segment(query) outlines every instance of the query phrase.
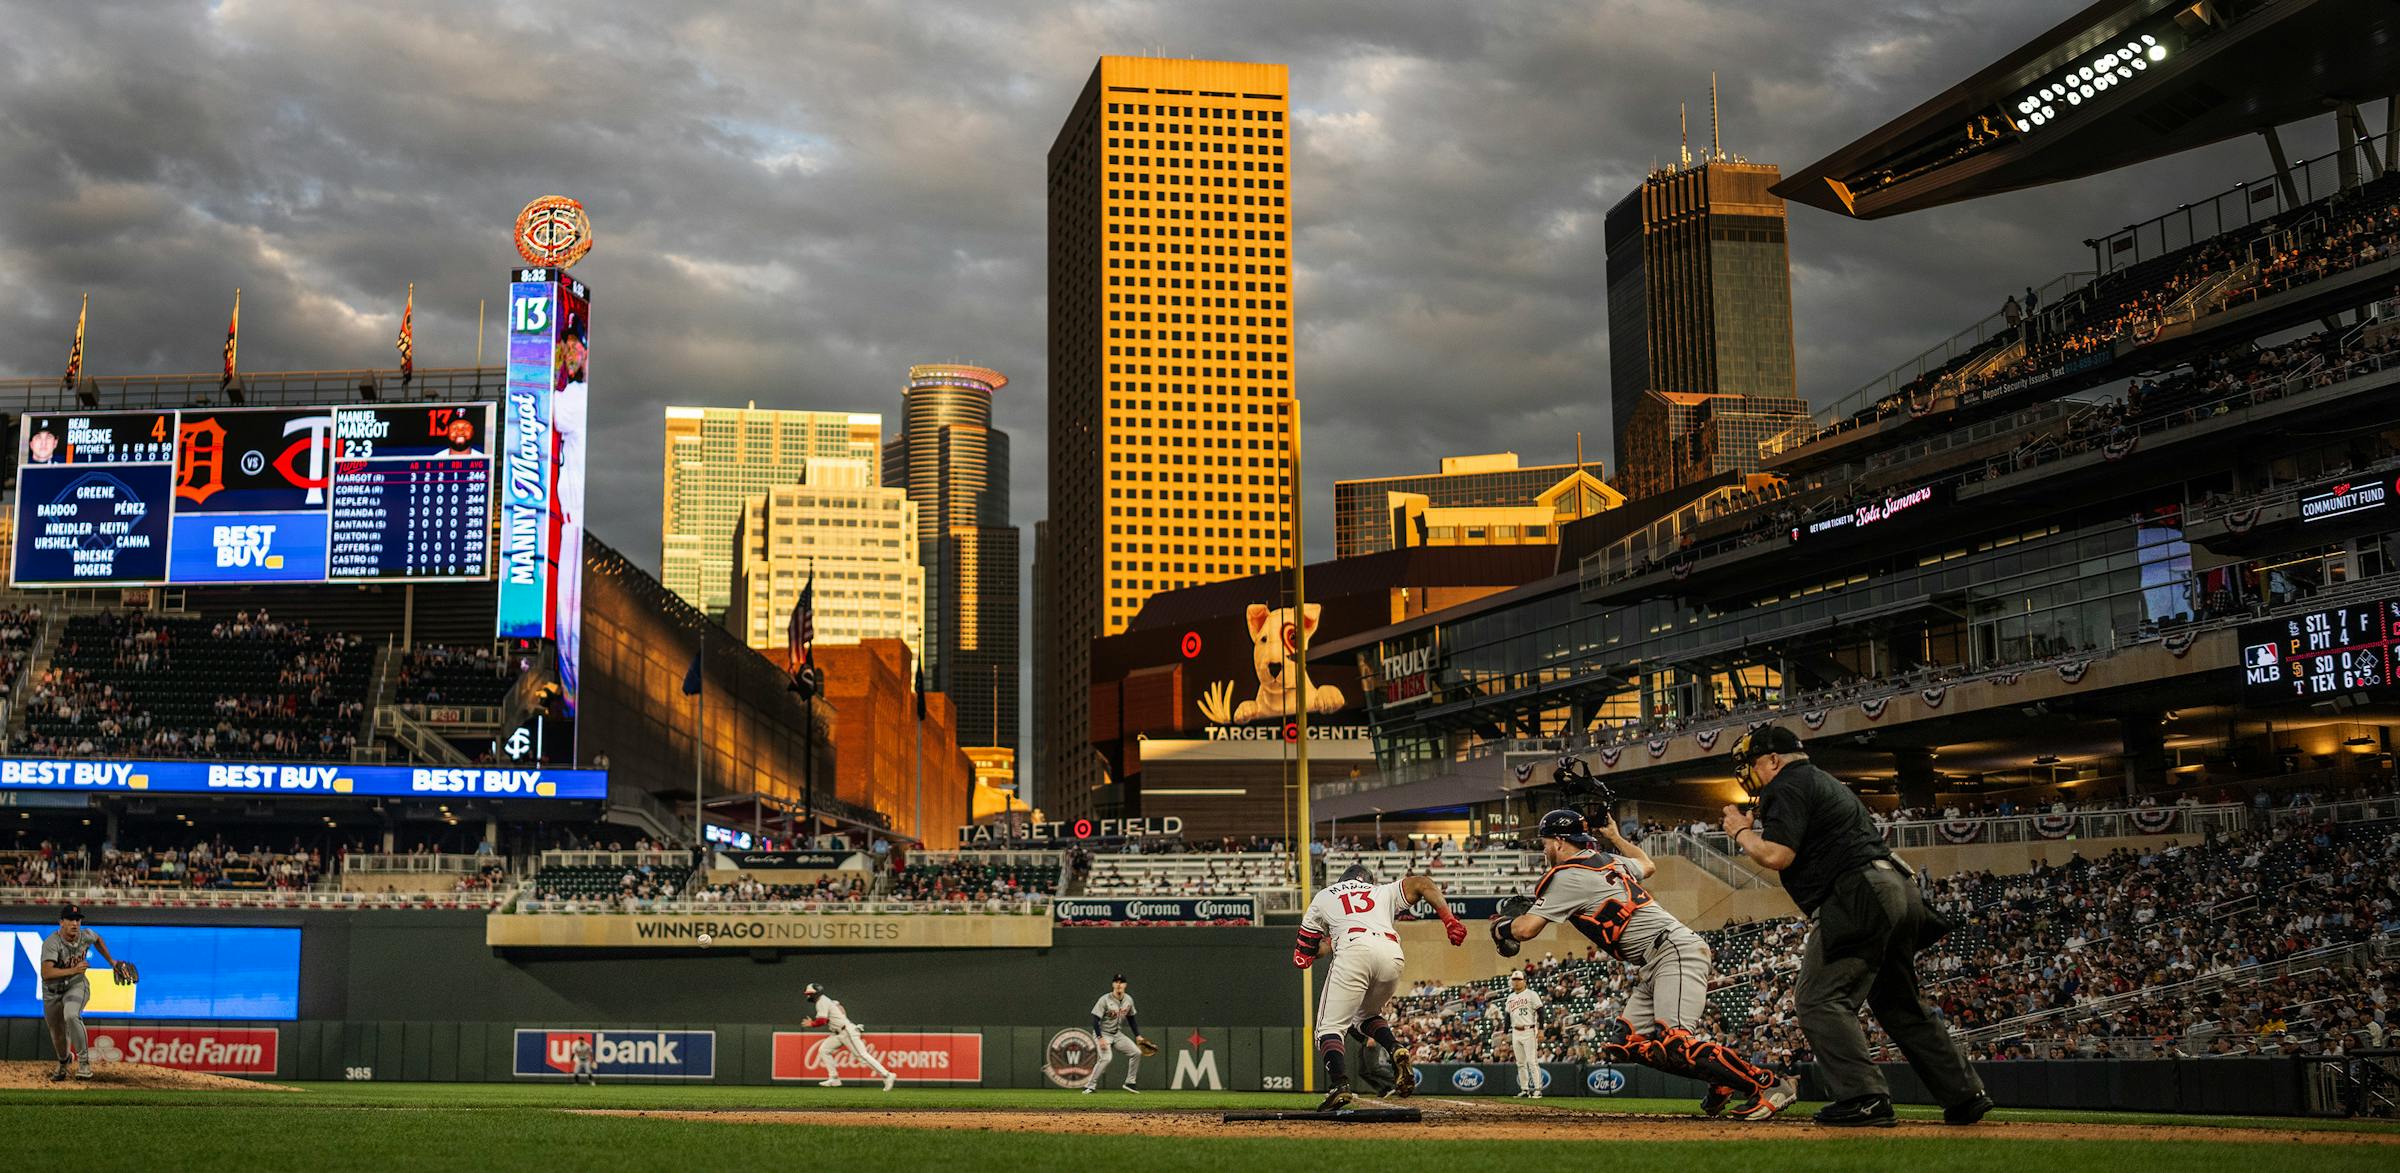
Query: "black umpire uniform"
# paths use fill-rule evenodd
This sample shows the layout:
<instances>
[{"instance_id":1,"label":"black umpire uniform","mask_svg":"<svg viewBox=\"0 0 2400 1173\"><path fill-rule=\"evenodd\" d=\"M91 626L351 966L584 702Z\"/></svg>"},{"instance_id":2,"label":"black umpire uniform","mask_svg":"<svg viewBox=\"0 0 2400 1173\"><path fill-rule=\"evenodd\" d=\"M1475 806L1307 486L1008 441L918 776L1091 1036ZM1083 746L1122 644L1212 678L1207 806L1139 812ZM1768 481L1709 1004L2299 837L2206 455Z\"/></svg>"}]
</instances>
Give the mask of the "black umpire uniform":
<instances>
[{"instance_id":1,"label":"black umpire uniform","mask_svg":"<svg viewBox=\"0 0 2400 1173\"><path fill-rule=\"evenodd\" d=\"M1742 737L1734 753L1737 774L1756 797L1756 819L1745 825L1729 807L1728 824L1743 852L1780 871L1783 887L1812 922L1795 996L1798 1021L1816 1057L1816 1070L1832 1103L1816 1116L1822 1124L1879 1126L1893 1123L1888 1082L1871 1057L1858 1012L1869 1007L1954 1124L1972 1124L1992 1105L1956 1042L1924 1006L1914 957L1950 928L1926 903L1906 866L1889 851L1863 803L1847 786L1808 761L1798 736L1779 726L1763 726Z\"/></svg>"}]
</instances>

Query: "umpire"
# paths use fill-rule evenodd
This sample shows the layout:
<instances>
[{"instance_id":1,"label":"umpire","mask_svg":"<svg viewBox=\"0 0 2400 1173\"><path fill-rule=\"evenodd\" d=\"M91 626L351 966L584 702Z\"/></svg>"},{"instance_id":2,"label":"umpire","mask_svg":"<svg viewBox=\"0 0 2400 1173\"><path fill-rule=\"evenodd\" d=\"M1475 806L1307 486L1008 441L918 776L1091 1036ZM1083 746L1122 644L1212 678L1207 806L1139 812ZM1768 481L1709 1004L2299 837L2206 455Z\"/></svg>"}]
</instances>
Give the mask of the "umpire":
<instances>
[{"instance_id":1,"label":"umpire","mask_svg":"<svg viewBox=\"0 0 2400 1173\"><path fill-rule=\"evenodd\" d=\"M1732 753L1735 775L1756 803L1723 808L1723 829L1746 856L1779 874L1787 893L1812 920L1796 991L1797 1015L1832 1103L1815 1114L1816 1123L1832 1126L1890 1126L1895 1123L1888 1083L1870 1055L1858 1012L1865 1003L1940 1104L1947 1124L1973 1125L1994 1105L1958 1046L1923 1004L1914 957L1950 927L1925 903L1906 866L1890 853L1860 799L1842 783L1810 762L1800 738L1781 726L1761 725L1741 737Z\"/></svg>"}]
</instances>

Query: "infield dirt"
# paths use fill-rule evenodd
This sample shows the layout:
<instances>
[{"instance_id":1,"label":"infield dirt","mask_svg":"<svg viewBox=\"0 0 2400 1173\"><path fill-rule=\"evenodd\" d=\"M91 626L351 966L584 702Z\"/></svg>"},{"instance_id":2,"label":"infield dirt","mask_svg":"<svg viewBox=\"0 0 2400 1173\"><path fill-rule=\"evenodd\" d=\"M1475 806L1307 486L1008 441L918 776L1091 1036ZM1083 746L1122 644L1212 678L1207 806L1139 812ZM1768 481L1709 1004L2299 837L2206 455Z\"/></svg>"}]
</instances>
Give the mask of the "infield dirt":
<instances>
[{"instance_id":1,"label":"infield dirt","mask_svg":"<svg viewBox=\"0 0 2400 1173\"><path fill-rule=\"evenodd\" d=\"M176 1070L140 1064L116 1063L98 1065L93 1079L52 1082L53 1063L46 1061L0 1061L0 1090L79 1090L108 1089L164 1091L226 1091L230 1092L295 1091L300 1089L219 1075Z\"/></svg>"}]
</instances>

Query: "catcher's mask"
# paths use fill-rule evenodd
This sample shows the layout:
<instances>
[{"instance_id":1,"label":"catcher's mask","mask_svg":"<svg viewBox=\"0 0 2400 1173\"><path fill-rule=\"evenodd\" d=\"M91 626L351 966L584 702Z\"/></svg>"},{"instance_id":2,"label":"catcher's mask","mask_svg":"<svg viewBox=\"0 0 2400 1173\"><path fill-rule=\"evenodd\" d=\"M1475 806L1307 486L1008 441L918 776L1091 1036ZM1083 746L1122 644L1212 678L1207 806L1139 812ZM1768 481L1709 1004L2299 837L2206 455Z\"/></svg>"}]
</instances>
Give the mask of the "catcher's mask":
<instances>
[{"instance_id":1,"label":"catcher's mask","mask_svg":"<svg viewBox=\"0 0 2400 1173\"><path fill-rule=\"evenodd\" d=\"M1754 766L1757 759L1768 754L1787 755L1803 752L1804 747L1798 736L1784 727L1770 724L1751 728L1736 742L1730 754L1734 774L1745 792L1755 795L1765 784L1757 777Z\"/></svg>"},{"instance_id":2,"label":"catcher's mask","mask_svg":"<svg viewBox=\"0 0 2400 1173\"><path fill-rule=\"evenodd\" d=\"M1374 876L1370 869L1363 863L1353 863L1343 870L1339 878L1339 882L1349 882L1353 881L1370 883L1374 883Z\"/></svg>"}]
</instances>

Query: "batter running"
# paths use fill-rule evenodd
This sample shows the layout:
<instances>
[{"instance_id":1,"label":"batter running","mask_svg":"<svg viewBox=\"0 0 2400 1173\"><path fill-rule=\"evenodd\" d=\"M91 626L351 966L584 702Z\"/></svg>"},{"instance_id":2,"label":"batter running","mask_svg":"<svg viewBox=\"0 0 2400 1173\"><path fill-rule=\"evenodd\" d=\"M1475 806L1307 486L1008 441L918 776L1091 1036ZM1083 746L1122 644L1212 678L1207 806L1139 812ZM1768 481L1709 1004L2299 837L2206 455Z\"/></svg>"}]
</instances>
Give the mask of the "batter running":
<instances>
[{"instance_id":1,"label":"batter running","mask_svg":"<svg viewBox=\"0 0 2400 1173\"><path fill-rule=\"evenodd\" d=\"M1431 880L1410 875L1394 883L1377 885L1364 864L1353 864L1337 881L1317 894L1305 911L1295 948L1294 964L1307 969L1329 947L1333 956L1320 997L1315 1035L1329 1090L1318 1111L1333 1111L1353 1101L1346 1073L1345 1034L1353 1024L1392 1056L1395 1068L1394 1098L1408 1096L1417 1083L1411 1054L1398 1041L1382 1011L1399 986L1405 962L1393 920L1402 906L1428 902L1444 923L1452 946L1461 945L1468 933ZM1361 1021L1362 1012L1370 1007L1374 1011Z\"/></svg>"}]
</instances>

